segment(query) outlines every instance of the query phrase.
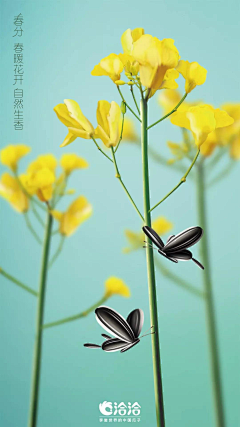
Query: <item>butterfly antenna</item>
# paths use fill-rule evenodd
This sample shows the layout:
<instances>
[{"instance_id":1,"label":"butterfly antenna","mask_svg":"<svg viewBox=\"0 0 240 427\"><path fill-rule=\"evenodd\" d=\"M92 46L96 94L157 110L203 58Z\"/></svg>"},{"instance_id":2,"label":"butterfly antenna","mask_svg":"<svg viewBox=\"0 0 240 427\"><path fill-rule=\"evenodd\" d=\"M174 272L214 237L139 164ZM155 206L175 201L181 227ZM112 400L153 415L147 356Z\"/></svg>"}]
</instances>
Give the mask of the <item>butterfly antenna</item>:
<instances>
[{"instance_id":1,"label":"butterfly antenna","mask_svg":"<svg viewBox=\"0 0 240 427\"><path fill-rule=\"evenodd\" d=\"M159 249L152 247L154 246L143 246L143 248L150 248L154 250L158 250Z\"/></svg>"},{"instance_id":2,"label":"butterfly antenna","mask_svg":"<svg viewBox=\"0 0 240 427\"><path fill-rule=\"evenodd\" d=\"M155 326L152 326L146 330L143 334L144 334L154 327ZM140 336L139 338L141 338Z\"/></svg>"},{"instance_id":3,"label":"butterfly antenna","mask_svg":"<svg viewBox=\"0 0 240 427\"><path fill-rule=\"evenodd\" d=\"M204 270L204 266L197 260L193 258L192 257L192 261L194 261L194 263L200 267L200 268Z\"/></svg>"}]
</instances>

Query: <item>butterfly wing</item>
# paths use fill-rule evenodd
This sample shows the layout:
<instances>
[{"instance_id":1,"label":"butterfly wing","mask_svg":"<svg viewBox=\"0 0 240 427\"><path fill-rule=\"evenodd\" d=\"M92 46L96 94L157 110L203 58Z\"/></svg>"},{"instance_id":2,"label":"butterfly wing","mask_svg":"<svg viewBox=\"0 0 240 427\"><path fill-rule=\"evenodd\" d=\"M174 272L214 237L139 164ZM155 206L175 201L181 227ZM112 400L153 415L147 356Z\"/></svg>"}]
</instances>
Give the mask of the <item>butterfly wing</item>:
<instances>
[{"instance_id":1,"label":"butterfly wing","mask_svg":"<svg viewBox=\"0 0 240 427\"><path fill-rule=\"evenodd\" d=\"M88 343L84 344L84 347L91 348L101 348L101 346L96 344Z\"/></svg>"},{"instance_id":2,"label":"butterfly wing","mask_svg":"<svg viewBox=\"0 0 240 427\"><path fill-rule=\"evenodd\" d=\"M96 319L98 322L105 330L113 335L120 340L125 341L125 344L133 342L135 338L132 329L128 323L119 313L114 310L106 306L102 306L95 309Z\"/></svg>"},{"instance_id":3,"label":"butterfly wing","mask_svg":"<svg viewBox=\"0 0 240 427\"><path fill-rule=\"evenodd\" d=\"M112 339L112 337L106 334L100 334L106 339Z\"/></svg>"},{"instance_id":4,"label":"butterfly wing","mask_svg":"<svg viewBox=\"0 0 240 427\"><path fill-rule=\"evenodd\" d=\"M198 227L191 227L185 230L178 234L169 241L162 249L165 253L173 253L171 254L178 252L178 253L187 248L195 244L199 241L203 234L203 232L202 228L197 226Z\"/></svg>"},{"instance_id":5,"label":"butterfly wing","mask_svg":"<svg viewBox=\"0 0 240 427\"><path fill-rule=\"evenodd\" d=\"M125 348L127 346L132 344L130 342L130 344L125 341L121 340L117 338L112 338L106 341L102 344L102 349L107 352L114 352L119 351Z\"/></svg>"},{"instance_id":6,"label":"butterfly wing","mask_svg":"<svg viewBox=\"0 0 240 427\"><path fill-rule=\"evenodd\" d=\"M140 342L140 340L138 340L133 343L129 344L123 348L120 352L122 353L129 350L134 346Z\"/></svg>"},{"instance_id":7,"label":"butterfly wing","mask_svg":"<svg viewBox=\"0 0 240 427\"><path fill-rule=\"evenodd\" d=\"M175 252L167 252L167 257L169 258L173 257L174 259L179 260L186 261L192 259L192 253L190 251L186 250L181 250L183 251Z\"/></svg>"},{"instance_id":8,"label":"butterfly wing","mask_svg":"<svg viewBox=\"0 0 240 427\"><path fill-rule=\"evenodd\" d=\"M162 249L164 246L164 244L160 237L153 229L148 226L144 226L142 229L147 236L159 249Z\"/></svg>"},{"instance_id":9,"label":"butterfly wing","mask_svg":"<svg viewBox=\"0 0 240 427\"><path fill-rule=\"evenodd\" d=\"M142 310L140 309L136 309L131 312L130 313L127 318L127 322L130 326L134 334L135 339L136 338L140 335L144 321L144 314Z\"/></svg>"}]
</instances>

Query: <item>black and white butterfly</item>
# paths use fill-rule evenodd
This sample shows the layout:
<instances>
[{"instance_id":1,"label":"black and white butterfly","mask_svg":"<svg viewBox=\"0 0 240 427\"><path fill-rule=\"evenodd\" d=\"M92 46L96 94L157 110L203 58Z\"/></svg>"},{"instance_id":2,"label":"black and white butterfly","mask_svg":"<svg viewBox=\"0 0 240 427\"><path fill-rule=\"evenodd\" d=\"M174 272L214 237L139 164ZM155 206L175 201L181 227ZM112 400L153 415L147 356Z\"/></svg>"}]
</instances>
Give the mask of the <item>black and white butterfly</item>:
<instances>
[{"instance_id":1,"label":"black and white butterfly","mask_svg":"<svg viewBox=\"0 0 240 427\"><path fill-rule=\"evenodd\" d=\"M107 352L112 352L119 351L122 353L130 349L141 341L139 335L140 335L144 321L144 312L140 309L136 309L131 312L128 316L126 320L116 311L106 306L102 306L95 309L96 319L101 326L108 332L112 334L115 338L105 334L101 335L107 340L101 345L94 344L88 343L84 344L85 347L92 348L100 348Z\"/></svg>"},{"instance_id":2,"label":"black and white butterfly","mask_svg":"<svg viewBox=\"0 0 240 427\"><path fill-rule=\"evenodd\" d=\"M184 261L193 260L200 268L204 269L203 265L193 257L191 252L186 249L197 243L201 238L203 234L203 229L198 226L189 228L176 235L169 236L165 245L160 237L153 229L148 226L144 226L142 229L148 237L157 247L159 253L173 262L178 263L178 260Z\"/></svg>"}]
</instances>

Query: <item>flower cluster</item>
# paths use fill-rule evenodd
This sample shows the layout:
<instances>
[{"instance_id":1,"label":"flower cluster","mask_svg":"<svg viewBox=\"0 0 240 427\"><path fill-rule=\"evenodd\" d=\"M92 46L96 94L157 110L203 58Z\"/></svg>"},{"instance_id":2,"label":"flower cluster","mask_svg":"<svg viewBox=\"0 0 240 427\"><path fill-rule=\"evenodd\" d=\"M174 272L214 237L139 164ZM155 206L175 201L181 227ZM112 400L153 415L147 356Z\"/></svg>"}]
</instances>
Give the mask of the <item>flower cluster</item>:
<instances>
[{"instance_id":1,"label":"flower cluster","mask_svg":"<svg viewBox=\"0 0 240 427\"><path fill-rule=\"evenodd\" d=\"M19 174L18 169L18 165L21 158L30 152L30 148L24 145L9 145L1 150L0 156L2 164L8 167L11 173L7 172L3 173L0 180L0 195L9 202L17 212L25 214L32 208L36 214L36 207L42 202L46 204L53 216L59 223L59 232L64 236L69 236L77 229L80 224L91 216L92 212L92 207L88 201L84 196L80 196L74 201L70 205L66 211L62 213L54 209L56 205L61 200L63 196L74 194L74 190L67 190L67 183L69 175L75 170L87 168L88 164L86 160L74 154L65 154L61 157L60 162L61 172L57 176L58 160L51 154L40 155L28 165L27 169L24 173Z\"/></svg>"}]
</instances>

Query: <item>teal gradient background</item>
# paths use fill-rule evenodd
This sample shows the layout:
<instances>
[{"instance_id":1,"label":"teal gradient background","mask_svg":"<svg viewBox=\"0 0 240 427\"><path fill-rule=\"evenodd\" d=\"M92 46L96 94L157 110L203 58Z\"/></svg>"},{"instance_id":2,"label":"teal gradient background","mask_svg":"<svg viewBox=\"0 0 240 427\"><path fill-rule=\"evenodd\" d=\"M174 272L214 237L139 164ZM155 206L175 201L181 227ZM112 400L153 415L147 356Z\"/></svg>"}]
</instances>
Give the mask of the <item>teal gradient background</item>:
<instances>
[{"instance_id":1,"label":"teal gradient background","mask_svg":"<svg viewBox=\"0 0 240 427\"><path fill-rule=\"evenodd\" d=\"M2 47L1 86L1 147L11 143L24 143L32 147L31 155L21 161L21 171L39 154L51 152L58 157L67 152L76 152L90 162L89 169L77 172L71 177L70 186L76 188L78 193L86 195L94 208L94 215L66 242L63 253L49 273L46 301L45 320L49 322L77 313L87 308L102 296L104 282L111 274L123 278L131 289L132 295L130 300L115 296L107 303L125 316L136 307L143 308L145 315L144 330L150 327L145 259L143 250L125 256L121 251L126 244L124 229L129 228L137 231L141 224L114 175L113 169L90 141L77 139L74 144L64 149L58 148L68 131L56 117L53 107L65 98L75 99L91 122L96 124L95 113L98 99L119 100L116 88L107 77L93 77L90 73L94 65L111 52L121 52L120 36L127 28L144 27L145 31L160 38L173 37L182 58L198 62L208 70L207 82L190 94L189 100L202 99L216 106L229 101L239 102L239 2L235 1L128 1L25 1L1 0L1 41ZM82 346L85 341L100 342L101 329L92 313L87 318L45 331L44 339L38 427L90 427L99 425L99 404L105 400L112 401L138 402L142 407L141 426L155 426L155 414L150 336L143 339L138 346L124 354L89 351ZM214 421L204 306L201 301L179 288L157 273L157 286L166 422L166 427L213 427ZM216 308L227 427L236 427L240 424L239 295L239 165L217 186L210 189L207 194L211 261ZM35 322L36 300L0 276L1 355L0 412L0 427L23 427L27 426ZM1 214L0 233L1 249L0 266L37 290L41 250L25 226L23 219L1 199L0 204ZM13 131L13 17L21 12L24 17L24 106L25 126L22 132ZM163 215L174 223L174 233L197 223L196 201L194 184L189 180L155 212L154 216ZM142 207L141 153L136 146L122 144L118 158L121 174L138 205ZM151 161L151 195L153 204L165 195L178 181L181 175ZM165 140L180 141L181 135L179 129L166 122L150 131L150 144L165 156L169 156ZM181 263L175 267L164 260L165 265L200 288L202 272L192 263ZM155 98L150 104L150 122L157 120L161 113ZM58 237L54 237L52 251L56 247ZM180 86L183 90L183 79L179 78ZM219 167L227 163L226 157ZM194 251L197 258L197 246Z\"/></svg>"}]
</instances>

